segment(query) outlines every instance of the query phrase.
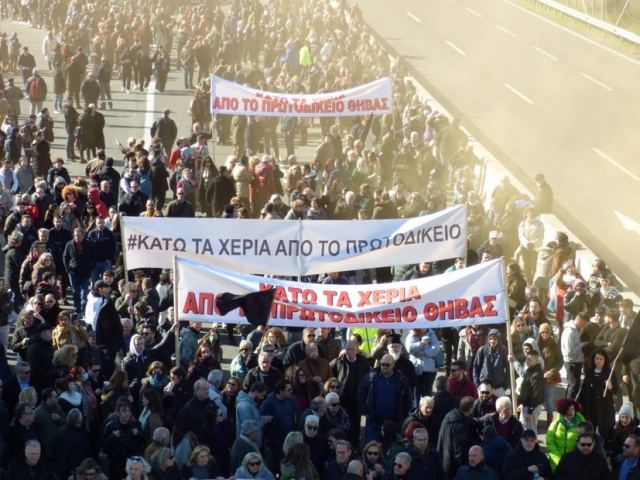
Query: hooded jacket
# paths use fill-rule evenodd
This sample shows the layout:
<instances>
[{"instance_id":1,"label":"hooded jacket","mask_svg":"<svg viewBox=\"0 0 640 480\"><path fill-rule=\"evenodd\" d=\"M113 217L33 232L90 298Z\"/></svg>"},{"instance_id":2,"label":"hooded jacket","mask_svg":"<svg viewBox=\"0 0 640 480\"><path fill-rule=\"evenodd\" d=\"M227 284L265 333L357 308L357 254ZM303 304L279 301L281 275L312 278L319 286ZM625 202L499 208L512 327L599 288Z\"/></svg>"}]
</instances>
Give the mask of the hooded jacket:
<instances>
[{"instance_id":1,"label":"hooded jacket","mask_svg":"<svg viewBox=\"0 0 640 480\"><path fill-rule=\"evenodd\" d=\"M488 343L479 349L476 355L473 366L473 370L474 384L479 385L485 380L490 380L495 388L508 388L510 382L509 377L509 365L506 348L500 344L500 335L497 329L489 331L489 337L497 335L499 340L498 345L493 349Z\"/></svg>"}]
</instances>

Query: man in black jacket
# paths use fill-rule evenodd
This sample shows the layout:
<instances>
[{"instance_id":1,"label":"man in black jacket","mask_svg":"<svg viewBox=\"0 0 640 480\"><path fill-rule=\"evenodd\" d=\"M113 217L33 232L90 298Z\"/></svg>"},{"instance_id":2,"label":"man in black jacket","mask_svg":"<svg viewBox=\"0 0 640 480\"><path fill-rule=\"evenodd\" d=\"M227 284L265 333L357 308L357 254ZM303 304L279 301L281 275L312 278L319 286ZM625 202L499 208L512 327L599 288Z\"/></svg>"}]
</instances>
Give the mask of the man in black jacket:
<instances>
[{"instance_id":1,"label":"man in black jacket","mask_svg":"<svg viewBox=\"0 0 640 480\"><path fill-rule=\"evenodd\" d=\"M166 217L191 218L195 217L195 213L194 206L189 202L185 198L185 192L183 188L179 187L176 192L177 196L176 200L171 201L168 205Z\"/></svg>"},{"instance_id":2,"label":"man in black jacket","mask_svg":"<svg viewBox=\"0 0 640 480\"><path fill-rule=\"evenodd\" d=\"M445 478L450 480L453 479L459 467L466 464L468 459L468 450L477 442L473 432L476 431L472 417L473 412L474 400L472 397L463 397L460 401L459 408L451 411L444 418L441 427L438 440L437 447L442 459Z\"/></svg>"},{"instance_id":3,"label":"man in black jacket","mask_svg":"<svg viewBox=\"0 0 640 480\"><path fill-rule=\"evenodd\" d=\"M353 444L358 444L360 435L360 407L358 403L358 389L362 379L371 369L368 359L361 354L359 350L359 346L356 341L350 340L345 347L345 353L331 362L332 372L342 386L341 399L342 405L349 414L351 427L349 437Z\"/></svg>"},{"instance_id":4,"label":"man in black jacket","mask_svg":"<svg viewBox=\"0 0 640 480\"><path fill-rule=\"evenodd\" d=\"M83 315L85 308L89 287L90 278L94 265L94 258L93 247L90 242L85 242L85 236L83 228L75 228L73 236L73 240L69 241L65 247L63 257L64 266L68 274L72 290L75 314L79 317Z\"/></svg>"},{"instance_id":5,"label":"man in black jacket","mask_svg":"<svg viewBox=\"0 0 640 480\"><path fill-rule=\"evenodd\" d=\"M45 323L38 326L37 335L30 341L27 354L29 363L32 370L32 375L31 379L34 387L39 394L45 388L53 386L53 369L52 365L54 349L52 343L52 328L49 324Z\"/></svg>"},{"instance_id":6,"label":"man in black jacket","mask_svg":"<svg viewBox=\"0 0 640 480\"><path fill-rule=\"evenodd\" d=\"M79 113L73 105L73 100L70 96L66 102L63 111L64 112L65 128L67 135L66 152L68 161L80 158L75 153L76 130L78 126L79 118Z\"/></svg>"},{"instance_id":7,"label":"man in black jacket","mask_svg":"<svg viewBox=\"0 0 640 480\"><path fill-rule=\"evenodd\" d=\"M171 149L176 140L178 130L174 120L169 117L171 110L166 107L163 111L163 116L160 118L155 120L150 131L152 137L158 137L165 151L165 155L168 157L171 153Z\"/></svg>"},{"instance_id":8,"label":"man in black jacket","mask_svg":"<svg viewBox=\"0 0 640 480\"><path fill-rule=\"evenodd\" d=\"M595 480L608 480L610 477L610 472L605 458L594 451L596 442L593 434L585 433L580 435L576 443L578 450L570 452L563 456L555 472L555 480L568 480L572 478Z\"/></svg>"},{"instance_id":9,"label":"man in black jacket","mask_svg":"<svg viewBox=\"0 0 640 480\"><path fill-rule=\"evenodd\" d=\"M42 451L40 443L37 440L33 439L26 442L21 460L15 459L10 466L5 478L10 479L21 479L56 480L57 478L45 462L41 462L41 455Z\"/></svg>"},{"instance_id":10,"label":"man in black jacket","mask_svg":"<svg viewBox=\"0 0 640 480\"><path fill-rule=\"evenodd\" d=\"M55 464L55 471L60 479L64 479L68 478L74 468L81 463L84 459L92 456L91 446L91 442L87 432L83 429L83 417L81 412L76 408L72 408L67 414L67 424L53 436L53 449L52 454Z\"/></svg>"},{"instance_id":11,"label":"man in black jacket","mask_svg":"<svg viewBox=\"0 0 640 480\"><path fill-rule=\"evenodd\" d=\"M531 480L537 471L539 478L548 479L554 478L548 458L540 449L535 432L532 430L525 430L521 436L520 445L506 457L503 467L502 478L505 480Z\"/></svg>"},{"instance_id":12,"label":"man in black jacket","mask_svg":"<svg viewBox=\"0 0 640 480\"><path fill-rule=\"evenodd\" d=\"M539 363L539 353L533 349L527 354L526 359L527 367L523 375L519 398L519 403L520 419L524 427L537 431L537 421L542 409L542 405L544 401L544 391L545 381L542 369Z\"/></svg>"},{"instance_id":13,"label":"man in black jacket","mask_svg":"<svg viewBox=\"0 0 640 480\"><path fill-rule=\"evenodd\" d=\"M216 422L217 407L213 401L209 399L209 383L204 379L198 379L194 385L194 395L192 399L188 401L180 411L174 429L174 442L179 442L186 433L190 431L195 435L198 443L206 445L213 449L216 441L215 438L216 434L213 428Z\"/></svg>"},{"instance_id":14,"label":"man in black jacket","mask_svg":"<svg viewBox=\"0 0 640 480\"><path fill-rule=\"evenodd\" d=\"M138 217L146 208L147 195L140 191L139 181L136 179L131 179L129 183L131 191L123 195L120 201L118 208L119 212L128 215L126 216Z\"/></svg>"}]
</instances>

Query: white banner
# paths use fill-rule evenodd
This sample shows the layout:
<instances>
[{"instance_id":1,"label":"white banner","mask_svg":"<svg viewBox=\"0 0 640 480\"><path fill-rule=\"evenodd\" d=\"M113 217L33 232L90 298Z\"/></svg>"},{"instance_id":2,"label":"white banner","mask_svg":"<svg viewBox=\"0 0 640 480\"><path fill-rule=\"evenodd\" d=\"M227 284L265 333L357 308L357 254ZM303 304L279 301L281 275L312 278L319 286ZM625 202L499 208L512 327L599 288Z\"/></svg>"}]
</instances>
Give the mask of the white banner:
<instances>
[{"instance_id":1,"label":"white banner","mask_svg":"<svg viewBox=\"0 0 640 480\"><path fill-rule=\"evenodd\" d=\"M188 256L226 269L247 273L296 276L432 261L466 256L466 208L462 204L430 215L403 219L350 221L332 220L307 220L301 221L201 218L168 218L122 217L121 222L125 260L128 269L145 268L172 268L172 255Z\"/></svg>"},{"instance_id":2,"label":"white banner","mask_svg":"<svg viewBox=\"0 0 640 480\"><path fill-rule=\"evenodd\" d=\"M366 84L345 90L327 93L315 94L292 94L276 93L263 91L226 80L212 75L211 80L210 108L212 113L236 115L275 116L320 117L355 116L370 114L391 114L393 110L393 102L392 83L390 77L384 77Z\"/></svg>"},{"instance_id":3,"label":"white banner","mask_svg":"<svg viewBox=\"0 0 640 480\"><path fill-rule=\"evenodd\" d=\"M247 323L239 308L222 317L216 312L215 296L222 293L244 294L270 288L276 288L269 324L274 326L315 327L437 328L481 324L505 323L506 319L505 289L501 260L496 260L458 271L421 279L387 284L355 285L330 285L293 282L236 273L189 259L176 257L178 294L177 298L179 319L206 322Z\"/></svg>"}]
</instances>

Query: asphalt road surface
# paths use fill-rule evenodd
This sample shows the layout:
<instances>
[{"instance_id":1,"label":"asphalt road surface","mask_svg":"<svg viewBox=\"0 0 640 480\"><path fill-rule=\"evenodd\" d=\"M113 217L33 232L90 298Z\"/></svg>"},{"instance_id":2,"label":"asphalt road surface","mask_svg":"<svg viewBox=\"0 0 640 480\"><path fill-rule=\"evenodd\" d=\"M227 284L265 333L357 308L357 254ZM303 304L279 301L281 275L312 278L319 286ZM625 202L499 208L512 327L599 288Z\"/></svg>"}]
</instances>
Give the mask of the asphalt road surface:
<instances>
[{"instance_id":1,"label":"asphalt road surface","mask_svg":"<svg viewBox=\"0 0 640 480\"><path fill-rule=\"evenodd\" d=\"M407 61L414 75L446 106L461 117L464 125L524 183L531 187L536 173L543 172L554 190L558 216L598 255L604 258L635 292L640 291L640 257L637 253L640 242L640 163L638 159L637 125L640 121L640 60L626 55L525 8L526 3L518 0L496 0L481 2L470 0L396 0L369 0L359 3L365 19L387 44Z\"/></svg>"}]
</instances>

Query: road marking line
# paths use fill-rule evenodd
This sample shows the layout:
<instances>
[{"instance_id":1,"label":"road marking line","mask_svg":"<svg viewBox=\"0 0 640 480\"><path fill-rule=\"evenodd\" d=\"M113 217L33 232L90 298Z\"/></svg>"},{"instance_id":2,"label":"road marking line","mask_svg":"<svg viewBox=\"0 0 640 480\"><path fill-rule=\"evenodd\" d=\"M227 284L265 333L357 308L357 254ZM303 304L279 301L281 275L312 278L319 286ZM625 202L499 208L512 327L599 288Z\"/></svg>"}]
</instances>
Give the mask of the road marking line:
<instances>
[{"instance_id":1,"label":"road marking line","mask_svg":"<svg viewBox=\"0 0 640 480\"><path fill-rule=\"evenodd\" d=\"M465 7L466 10L470 13L479 18L482 18L483 16L483 14L469 7Z\"/></svg>"},{"instance_id":2,"label":"road marking line","mask_svg":"<svg viewBox=\"0 0 640 480\"><path fill-rule=\"evenodd\" d=\"M463 56L466 56L466 53L461 49L451 42L449 41L445 41L446 44L451 48Z\"/></svg>"},{"instance_id":3,"label":"road marking line","mask_svg":"<svg viewBox=\"0 0 640 480\"><path fill-rule=\"evenodd\" d=\"M421 23L421 19L416 16L410 12L408 11L405 13L411 18L418 23Z\"/></svg>"},{"instance_id":4,"label":"road marking line","mask_svg":"<svg viewBox=\"0 0 640 480\"><path fill-rule=\"evenodd\" d=\"M534 45L533 49L549 58L554 61L558 61L559 59L550 53L539 47L535 46Z\"/></svg>"},{"instance_id":5,"label":"road marking line","mask_svg":"<svg viewBox=\"0 0 640 480\"><path fill-rule=\"evenodd\" d=\"M504 86L507 88L513 93L529 104L533 104L534 102L515 88L509 84L504 82Z\"/></svg>"},{"instance_id":6,"label":"road marking line","mask_svg":"<svg viewBox=\"0 0 640 480\"><path fill-rule=\"evenodd\" d=\"M606 90L610 92L614 92L614 89L606 84L598 80L583 72L580 72L580 75L586 79Z\"/></svg>"},{"instance_id":7,"label":"road marking line","mask_svg":"<svg viewBox=\"0 0 640 480\"><path fill-rule=\"evenodd\" d=\"M611 157L599 149L593 146L592 150L598 155L602 158L606 160L637 182L640 181L640 177L636 175L631 172L625 167L619 163Z\"/></svg>"},{"instance_id":8,"label":"road marking line","mask_svg":"<svg viewBox=\"0 0 640 480\"><path fill-rule=\"evenodd\" d=\"M626 55L587 37L583 35L573 31L568 28L558 24L551 20L544 17L521 6L516 4L509 0L502 0L506 3L528 14L537 18L542 21L576 37L581 39L590 44L596 46L637 66L640 66L640 61Z\"/></svg>"},{"instance_id":9,"label":"road marking line","mask_svg":"<svg viewBox=\"0 0 640 480\"><path fill-rule=\"evenodd\" d=\"M505 27L501 25L497 24L496 23L496 28L513 37L517 36L516 35L516 34Z\"/></svg>"},{"instance_id":10,"label":"road marking line","mask_svg":"<svg viewBox=\"0 0 640 480\"><path fill-rule=\"evenodd\" d=\"M156 80L152 78L146 93L145 113L144 128L144 132L145 148L149 148L151 144L151 138L150 129L155 119L155 114L154 110L155 102L155 94Z\"/></svg>"}]
</instances>

